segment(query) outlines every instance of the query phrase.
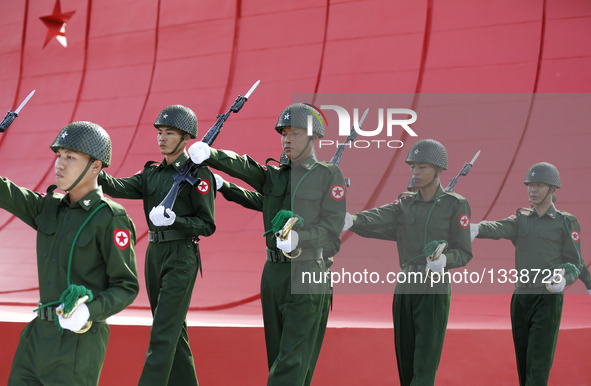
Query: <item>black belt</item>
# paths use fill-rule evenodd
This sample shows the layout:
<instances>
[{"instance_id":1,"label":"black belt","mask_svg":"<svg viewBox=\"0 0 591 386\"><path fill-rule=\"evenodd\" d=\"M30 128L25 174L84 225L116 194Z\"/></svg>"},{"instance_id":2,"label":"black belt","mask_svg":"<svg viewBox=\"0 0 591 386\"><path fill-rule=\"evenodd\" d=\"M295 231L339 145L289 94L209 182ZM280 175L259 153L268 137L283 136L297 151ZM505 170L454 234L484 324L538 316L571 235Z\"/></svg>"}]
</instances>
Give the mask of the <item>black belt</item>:
<instances>
[{"instance_id":1,"label":"black belt","mask_svg":"<svg viewBox=\"0 0 591 386\"><path fill-rule=\"evenodd\" d=\"M518 280L515 284L517 288L520 288L533 289L545 287L547 285L544 283L537 283L533 282L523 283L519 281Z\"/></svg>"},{"instance_id":2,"label":"black belt","mask_svg":"<svg viewBox=\"0 0 591 386\"><path fill-rule=\"evenodd\" d=\"M49 306L45 307L37 310L38 317L42 320L53 321L55 320L55 311L57 307ZM39 306L42 306L42 303L39 303Z\"/></svg>"},{"instance_id":3,"label":"black belt","mask_svg":"<svg viewBox=\"0 0 591 386\"><path fill-rule=\"evenodd\" d=\"M281 250L272 250L267 248L267 261L270 261L274 263L287 263L291 262L291 259L290 259L283 254Z\"/></svg>"},{"instance_id":4,"label":"black belt","mask_svg":"<svg viewBox=\"0 0 591 386\"><path fill-rule=\"evenodd\" d=\"M191 237L188 237L177 231L173 230L166 230L162 231L148 231L148 241L155 243L167 242L177 240L191 239Z\"/></svg>"},{"instance_id":5,"label":"black belt","mask_svg":"<svg viewBox=\"0 0 591 386\"><path fill-rule=\"evenodd\" d=\"M422 264L418 265L406 265L404 268L404 272L420 272L425 273L426 271L426 265Z\"/></svg>"}]
</instances>

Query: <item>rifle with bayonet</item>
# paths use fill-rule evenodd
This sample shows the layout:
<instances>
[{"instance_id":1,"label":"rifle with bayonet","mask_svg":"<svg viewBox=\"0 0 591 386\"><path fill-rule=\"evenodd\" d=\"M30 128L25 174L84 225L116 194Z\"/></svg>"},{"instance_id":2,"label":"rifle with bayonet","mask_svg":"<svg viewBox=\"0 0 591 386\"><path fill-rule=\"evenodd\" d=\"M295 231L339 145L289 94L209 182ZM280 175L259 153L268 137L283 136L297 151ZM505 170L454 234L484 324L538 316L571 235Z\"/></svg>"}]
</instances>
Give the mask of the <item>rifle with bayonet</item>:
<instances>
[{"instance_id":1,"label":"rifle with bayonet","mask_svg":"<svg viewBox=\"0 0 591 386\"><path fill-rule=\"evenodd\" d=\"M332 158L330 162L338 166L341 160L343 153L349 142L353 142L356 138L358 134L358 132L353 124L350 134L343 143L339 144L335 153ZM360 129L369 111L369 108L367 108L362 116L362 117L357 126ZM345 177L345 183L346 187L350 187L350 179Z\"/></svg>"},{"instance_id":2,"label":"rifle with bayonet","mask_svg":"<svg viewBox=\"0 0 591 386\"><path fill-rule=\"evenodd\" d=\"M449 192L453 192L455 186L461 176L463 176L467 175L474 163L478 157L481 151L479 150L475 155L471 161L467 163L466 162L457 176L451 179L449 184L445 189L445 191Z\"/></svg>"},{"instance_id":3,"label":"rifle with bayonet","mask_svg":"<svg viewBox=\"0 0 591 386\"><path fill-rule=\"evenodd\" d=\"M167 195L159 205L165 206L164 215L167 217L166 209L172 209L177 198L181 183L185 182L193 186L197 185L202 181L196 177L196 173L200 166L192 162L190 157L185 163L179 172L175 173L173 177L174 181L172 186ZM219 134L224 124L231 114L239 112L254 90L256 89L260 82L260 80L255 83L245 95L246 96L239 95L226 113L217 115L217 119L213 126L209 129L201 141L206 143L211 146Z\"/></svg>"},{"instance_id":4,"label":"rifle with bayonet","mask_svg":"<svg viewBox=\"0 0 591 386\"><path fill-rule=\"evenodd\" d=\"M29 100L33 95L34 95L35 91L34 89L25 99L15 111L9 110L4 118L0 124L0 132L4 132L7 130L14 120L18 115L21 110L26 104Z\"/></svg>"}]
</instances>

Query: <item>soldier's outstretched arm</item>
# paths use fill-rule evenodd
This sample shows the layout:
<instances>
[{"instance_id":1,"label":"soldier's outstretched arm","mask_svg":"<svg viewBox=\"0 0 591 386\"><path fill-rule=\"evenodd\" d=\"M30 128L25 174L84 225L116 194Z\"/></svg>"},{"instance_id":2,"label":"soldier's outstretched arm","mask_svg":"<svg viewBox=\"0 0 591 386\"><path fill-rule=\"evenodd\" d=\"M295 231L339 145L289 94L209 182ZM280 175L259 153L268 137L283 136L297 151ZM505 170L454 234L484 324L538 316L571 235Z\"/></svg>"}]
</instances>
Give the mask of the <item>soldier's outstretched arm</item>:
<instances>
[{"instance_id":1,"label":"soldier's outstretched arm","mask_svg":"<svg viewBox=\"0 0 591 386\"><path fill-rule=\"evenodd\" d=\"M43 202L44 195L39 193L34 192L28 189L20 187L6 178L1 177L0 180L0 207L6 210L22 220L28 225L36 229L35 221L34 219L41 210Z\"/></svg>"},{"instance_id":2,"label":"soldier's outstretched arm","mask_svg":"<svg viewBox=\"0 0 591 386\"><path fill-rule=\"evenodd\" d=\"M396 240L396 236L397 224L396 219L399 213L399 209L397 205L390 203L379 207L363 211L358 213L353 216L353 225L349 230L363 237L394 241Z\"/></svg>"},{"instance_id":3,"label":"soldier's outstretched arm","mask_svg":"<svg viewBox=\"0 0 591 386\"><path fill-rule=\"evenodd\" d=\"M230 182L223 180L220 176L216 175L216 183L217 185L218 176L222 183L218 190L226 200L236 203L248 209L262 212L263 202L263 195L257 192L248 190Z\"/></svg>"},{"instance_id":4,"label":"soldier's outstretched arm","mask_svg":"<svg viewBox=\"0 0 591 386\"><path fill-rule=\"evenodd\" d=\"M103 170L99 173L98 180L98 184L103 188L103 192L114 198L139 199L143 199L142 192L142 171L133 176L124 178L116 178L110 175Z\"/></svg>"}]
</instances>

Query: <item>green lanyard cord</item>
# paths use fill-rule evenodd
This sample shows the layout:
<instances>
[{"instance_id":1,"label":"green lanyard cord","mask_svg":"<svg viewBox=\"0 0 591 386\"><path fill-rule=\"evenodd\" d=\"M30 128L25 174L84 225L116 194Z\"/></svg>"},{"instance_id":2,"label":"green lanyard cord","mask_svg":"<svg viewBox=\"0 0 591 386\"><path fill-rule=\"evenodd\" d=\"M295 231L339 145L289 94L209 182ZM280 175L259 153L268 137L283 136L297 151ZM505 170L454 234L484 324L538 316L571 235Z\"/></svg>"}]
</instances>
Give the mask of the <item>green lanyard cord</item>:
<instances>
[{"instance_id":1,"label":"green lanyard cord","mask_svg":"<svg viewBox=\"0 0 591 386\"><path fill-rule=\"evenodd\" d=\"M290 209L293 210L295 196L298 189L300 185L306 176L319 165L317 164L315 164L310 170L305 173L297 184L293 192L292 196Z\"/></svg>"},{"instance_id":2,"label":"green lanyard cord","mask_svg":"<svg viewBox=\"0 0 591 386\"><path fill-rule=\"evenodd\" d=\"M425 226L424 237L424 249L423 253L420 254L410 259L410 260L400 266L403 268L405 267L416 260L422 257L426 257L425 248L427 245L427 230L431 215L437 202L446 194L444 193L434 199L433 205L431 207L428 214Z\"/></svg>"},{"instance_id":3,"label":"green lanyard cord","mask_svg":"<svg viewBox=\"0 0 591 386\"><path fill-rule=\"evenodd\" d=\"M62 303L62 298L64 298L66 292L72 287L71 282L71 268L73 257L75 247L78 239L82 231L95 214L103 207L107 205L106 203L102 203L89 215L78 230L72 243L72 246L70 250L68 265L67 274L67 279L68 289L66 289L62 295L59 300L47 303L44 304L33 310L35 312L46 307L51 306ZM89 301L92 300L92 293L89 293Z\"/></svg>"}]
</instances>

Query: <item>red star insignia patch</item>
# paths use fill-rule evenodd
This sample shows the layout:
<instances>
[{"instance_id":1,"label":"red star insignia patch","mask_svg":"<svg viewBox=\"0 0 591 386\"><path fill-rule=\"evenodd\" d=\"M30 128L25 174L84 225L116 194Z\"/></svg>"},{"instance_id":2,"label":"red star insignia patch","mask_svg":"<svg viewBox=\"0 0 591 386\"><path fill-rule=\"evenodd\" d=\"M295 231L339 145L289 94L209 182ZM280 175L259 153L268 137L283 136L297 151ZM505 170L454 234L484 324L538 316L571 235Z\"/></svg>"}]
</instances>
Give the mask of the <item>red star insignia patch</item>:
<instances>
[{"instance_id":1,"label":"red star insignia patch","mask_svg":"<svg viewBox=\"0 0 591 386\"><path fill-rule=\"evenodd\" d=\"M130 233L128 230L122 229L116 229L114 232L114 242L117 247L122 250L126 249L130 244Z\"/></svg>"},{"instance_id":2,"label":"red star insignia patch","mask_svg":"<svg viewBox=\"0 0 591 386\"><path fill-rule=\"evenodd\" d=\"M334 200L338 201L342 200L345 196L345 187L342 185L333 185L331 188L331 196Z\"/></svg>"},{"instance_id":3,"label":"red star insignia patch","mask_svg":"<svg viewBox=\"0 0 591 386\"><path fill-rule=\"evenodd\" d=\"M209 192L210 188L209 182L206 180L201 180L197 187L197 191L198 191L203 194L205 194Z\"/></svg>"},{"instance_id":4,"label":"red star insignia patch","mask_svg":"<svg viewBox=\"0 0 591 386\"><path fill-rule=\"evenodd\" d=\"M459 216L459 224L462 228L466 229L469 226L470 222L469 216L466 214Z\"/></svg>"}]
</instances>

